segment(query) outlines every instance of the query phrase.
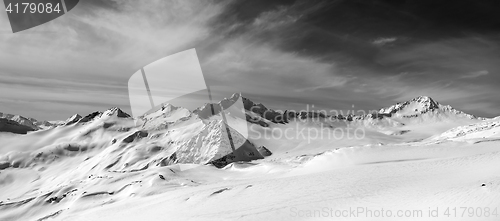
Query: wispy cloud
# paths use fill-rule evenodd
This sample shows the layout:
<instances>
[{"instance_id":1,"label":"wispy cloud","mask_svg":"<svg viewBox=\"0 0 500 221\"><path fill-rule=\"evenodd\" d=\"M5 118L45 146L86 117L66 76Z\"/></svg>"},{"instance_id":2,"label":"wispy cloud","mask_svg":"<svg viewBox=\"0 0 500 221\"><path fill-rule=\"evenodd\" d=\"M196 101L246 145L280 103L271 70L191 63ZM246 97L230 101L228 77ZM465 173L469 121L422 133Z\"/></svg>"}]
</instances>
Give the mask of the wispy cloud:
<instances>
[{"instance_id":1,"label":"wispy cloud","mask_svg":"<svg viewBox=\"0 0 500 221\"><path fill-rule=\"evenodd\" d=\"M340 77L336 79L331 79L329 83L324 84L317 86L308 87L295 89L295 91L300 92L315 91L321 89L329 89L343 86L349 81L345 78L340 78Z\"/></svg>"},{"instance_id":2,"label":"wispy cloud","mask_svg":"<svg viewBox=\"0 0 500 221\"><path fill-rule=\"evenodd\" d=\"M128 0L126 1L82 1L70 13L43 25L15 34L4 32L0 33L0 59L3 63L0 67L1 89L0 98L3 102L1 111L27 115L44 119L54 119L55 113L63 117L75 111L71 106L75 102L88 105L81 105L77 113L84 114L106 106L113 105L128 109L127 88L128 78L140 67L164 56L194 47L211 35L210 19L218 15L223 11L225 4L217 4L211 1L156 1L141 2ZM59 108L63 105L51 105L41 109L54 108L49 112L28 113L27 108L20 108L16 105L8 105L8 101L15 99L32 102L39 105L41 101L62 103L66 102L69 107ZM8 20L1 16L0 26L3 31L8 26Z\"/></svg>"},{"instance_id":3,"label":"wispy cloud","mask_svg":"<svg viewBox=\"0 0 500 221\"><path fill-rule=\"evenodd\" d=\"M390 43L394 42L398 40L396 37L391 37L387 38L380 38L376 39L371 43L378 46L382 46L387 44Z\"/></svg>"},{"instance_id":4,"label":"wispy cloud","mask_svg":"<svg viewBox=\"0 0 500 221\"><path fill-rule=\"evenodd\" d=\"M467 79L476 78L490 74L489 73L489 71L485 70L481 70L483 71L478 71L469 73L461 76L460 78L465 78Z\"/></svg>"}]
</instances>

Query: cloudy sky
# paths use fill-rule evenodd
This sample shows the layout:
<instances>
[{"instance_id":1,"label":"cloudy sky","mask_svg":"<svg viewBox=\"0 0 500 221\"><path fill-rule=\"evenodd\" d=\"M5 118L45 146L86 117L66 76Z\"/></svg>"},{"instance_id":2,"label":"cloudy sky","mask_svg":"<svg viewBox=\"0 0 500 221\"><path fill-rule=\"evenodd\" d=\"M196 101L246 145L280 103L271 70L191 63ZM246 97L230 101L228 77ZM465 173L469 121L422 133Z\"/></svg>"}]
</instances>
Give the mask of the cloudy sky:
<instances>
[{"instance_id":1,"label":"cloudy sky","mask_svg":"<svg viewBox=\"0 0 500 221\"><path fill-rule=\"evenodd\" d=\"M115 106L130 111L127 87L128 80L139 68L165 56L195 47L207 82L218 96L229 96L234 92L242 92L246 97L276 109L303 109L307 103L322 108L341 110L356 109L373 110L421 95L430 96L440 102L476 115L490 117L500 115L500 30L499 1L477 0L460 1L456 0L342 0L320 1L254 0L250 1L168 0L83 0L68 14L45 24L13 35L5 12L0 14L0 112L17 114L47 120L64 119L75 113L83 115Z\"/></svg>"}]
</instances>

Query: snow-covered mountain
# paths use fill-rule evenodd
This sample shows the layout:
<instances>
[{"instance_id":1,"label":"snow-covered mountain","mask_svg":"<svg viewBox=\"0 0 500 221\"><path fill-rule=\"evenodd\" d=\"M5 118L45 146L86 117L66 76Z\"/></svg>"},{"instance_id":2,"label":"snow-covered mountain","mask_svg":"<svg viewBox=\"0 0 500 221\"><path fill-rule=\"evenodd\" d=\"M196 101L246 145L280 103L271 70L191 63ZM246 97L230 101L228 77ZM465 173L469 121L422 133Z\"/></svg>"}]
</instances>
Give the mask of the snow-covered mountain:
<instances>
[{"instance_id":1,"label":"snow-covered mountain","mask_svg":"<svg viewBox=\"0 0 500 221\"><path fill-rule=\"evenodd\" d=\"M478 119L476 116L465 113L461 111L457 110L452 107L448 105L444 105L440 104L429 97L425 96L420 96L408 101L401 103L385 108L380 109L379 114L383 114L388 115L392 117L405 118L415 118L424 115L428 115L436 118L443 117L455 116L467 118L472 119Z\"/></svg>"},{"instance_id":2,"label":"snow-covered mountain","mask_svg":"<svg viewBox=\"0 0 500 221\"><path fill-rule=\"evenodd\" d=\"M434 140L462 140L460 141L467 140L471 141L475 139L500 139L500 119L496 118L494 119L488 120L478 123L461 126L451 129L441 134L435 136L430 139Z\"/></svg>"},{"instance_id":3,"label":"snow-covered mountain","mask_svg":"<svg viewBox=\"0 0 500 221\"><path fill-rule=\"evenodd\" d=\"M82 116L78 115L80 114L76 114L74 115L73 115L67 119L63 121L57 122L57 125L70 125L76 123L81 119L82 119Z\"/></svg>"},{"instance_id":4,"label":"snow-covered mountain","mask_svg":"<svg viewBox=\"0 0 500 221\"><path fill-rule=\"evenodd\" d=\"M54 125L47 121L40 121L33 118L29 118L18 115L0 113L0 118L7 119L13 121L30 128L33 130L36 130L49 128L53 126Z\"/></svg>"},{"instance_id":5,"label":"snow-covered mountain","mask_svg":"<svg viewBox=\"0 0 500 221\"><path fill-rule=\"evenodd\" d=\"M34 131L35 130L31 127L21 124L16 121L5 118L0 118L0 132L8 132L18 134L25 134L30 131Z\"/></svg>"},{"instance_id":6,"label":"snow-covered mountain","mask_svg":"<svg viewBox=\"0 0 500 221\"><path fill-rule=\"evenodd\" d=\"M424 139L433 135L439 134L458 126L480 123L486 120L457 110L450 106L440 104L429 97L423 96L382 109L376 113L364 115L332 116L327 116L321 113L311 112L296 112L292 110L282 113L268 108L264 105L243 97L237 92L230 97L224 99L217 104L205 104L192 111L182 107L176 107L170 104L165 104L158 106L137 119L132 119L130 115L118 108L112 108L103 112L97 111L83 117L76 114L65 120L51 123L47 122L45 128L41 127L39 122L34 119L26 118L20 116L1 114L2 117L16 122L33 130L48 129L56 127L61 129L74 125L81 127L89 124L94 125L99 121L106 127L110 127L106 121L111 118L121 119L128 124L127 128L121 128L125 132L131 130L140 130L158 133L166 133L173 130L191 125L197 125L197 130L190 131L190 133L207 134L215 128L221 128L221 118L213 117L211 111L215 111L215 116L219 113L221 108L230 108L240 97L243 102L244 116L230 117L230 120L241 121L241 125L245 121L256 127L267 128L289 127L298 124L302 127L355 128L359 128L384 135L402 135L416 139Z\"/></svg>"},{"instance_id":7,"label":"snow-covered mountain","mask_svg":"<svg viewBox=\"0 0 500 221\"><path fill-rule=\"evenodd\" d=\"M405 102L401 102L386 108L382 108L377 112L364 115L337 115L329 116L319 112L297 112L290 110L285 113L280 113L268 108L261 104L256 104L247 99L244 99L249 122L262 122L261 125L265 125L275 123L286 124L293 121L299 121L303 122L308 120L316 122L317 126L327 126L332 128L343 127L360 127L364 130L371 130L388 135L403 135L410 136L414 139L423 139L461 125L465 125L482 122L487 119L474 116L458 110L448 105L443 105L426 96L420 96Z\"/></svg>"},{"instance_id":8,"label":"snow-covered mountain","mask_svg":"<svg viewBox=\"0 0 500 221\"><path fill-rule=\"evenodd\" d=\"M117 206L154 195L160 195L166 192L180 195L172 198L175 207L188 208L191 203L203 205L206 199L220 204L230 199L243 200L240 195L259 202L257 187L270 195L285 190L287 185L293 186L292 195L318 183L333 190L338 189L333 186L355 177L399 173L403 162L379 173L375 171L386 162L402 162L420 158L431 159L439 157L441 153L448 158L457 150L447 147L460 147L461 143L447 143L445 148L441 143L452 142L473 141L471 145L485 145L481 153L490 150L488 144L496 142L500 126L498 119L484 119L475 117L441 104L427 97L420 97L382 109L377 113L358 116L327 116L320 113L287 111L282 113L236 94L213 105L205 104L194 110L163 104L137 118L132 117L117 107L102 111L96 111L85 116L75 115L63 121L53 122L54 126L44 130L35 130L23 135L0 132L0 220L63 218L73 220L72 214L79 214L87 210L110 204ZM5 123L26 129L34 129L11 120L0 119L0 130ZM361 165L348 170L345 175L333 173L351 165ZM221 106L226 110L226 121L219 114ZM234 107L237 99L242 99L244 107ZM419 174L409 168L400 174ZM471 162L465 161L456 168L466 168ZM494 158L484 158L483 163L496 162ZM253 207L268 210L269 206L260 204ZM349 202L344 190L337 193ZM432 167L437 175L448 173ZM325 170L333 177L325 180ZM434 184L424 183L431 189L435 188ZM311 193L314 198L318 198L319 193ZM337 175L343 178L332 182ZM401 185L406 185L407 181L400 180ZM378 185L387 185L387 180ZM450 165L456 161L445 161ZM248 127L247 132L240 127ZM287 198L286 202L294 202Z\"/></svg>"}]
</instances>

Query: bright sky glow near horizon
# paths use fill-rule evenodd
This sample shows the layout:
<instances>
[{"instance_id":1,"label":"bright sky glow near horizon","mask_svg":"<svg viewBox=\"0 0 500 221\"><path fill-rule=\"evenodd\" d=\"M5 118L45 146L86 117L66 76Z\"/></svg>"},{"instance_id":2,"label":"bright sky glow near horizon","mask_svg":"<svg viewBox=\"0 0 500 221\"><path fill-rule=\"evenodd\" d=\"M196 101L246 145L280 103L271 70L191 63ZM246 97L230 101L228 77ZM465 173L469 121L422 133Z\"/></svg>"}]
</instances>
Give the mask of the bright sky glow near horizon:
<instances>
[{"instance_id":1,"label":"bright sky glow near horizon","mask_svg":"<svg viewBox=\"0 0 500 221\"><path fill-rule=\"evenodd\" d=\"M42 120L62 120L76 113L83 115L115 106L131 113L127 87L128 80L140 68L163 57L193 48L197 51L202 70L216 100L240 91L246 97L276 109L303 109L307 103L318 108L342 110L355 109L374 110L422 95L430 96L439 102L478 116L491 117L500 115L500 28L499 1L457 1L409 0L404 1L384 0L288 1L284 0L228 1L195 0L191 1L81 0L79 4L67 14L43 25L13 34L5 12L0 13L0 112L17 114Z\"/></svg>"}]
</instances>

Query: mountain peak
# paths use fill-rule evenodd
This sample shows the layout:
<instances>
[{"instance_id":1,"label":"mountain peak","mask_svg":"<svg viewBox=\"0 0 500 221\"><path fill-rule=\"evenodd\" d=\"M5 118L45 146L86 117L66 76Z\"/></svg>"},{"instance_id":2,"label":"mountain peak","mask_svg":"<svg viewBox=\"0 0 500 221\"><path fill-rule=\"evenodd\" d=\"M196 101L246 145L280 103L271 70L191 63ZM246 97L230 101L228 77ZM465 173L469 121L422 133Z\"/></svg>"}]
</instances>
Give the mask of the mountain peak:
<instances>
[{"instance_id":1,"label":"mountain peak","mask_svg":"<svg viewBox=\"0 0 500 221\"><path fill-rule=\"evenodd\" d=\"M73 115L67 119L65 120L63 124L66 125L70 125L76 123L81 119L83 118L82 116L78 114L75 114Z\"/></svg>"},{"instance_id":2,"label":"mountain peak","mask_svg":"<svg viewBox=\"0 0 500 221\"><path fill-rule=\"evenodd\" d=\"M405 116L414 116L419 114L423 114L436 109L439 109L440 105L438 102L434 101L431 97L425 96L419 96L413 99L402 103L398 103L387 108L383 108L379 110L379 113L384 114L398 115Z\"/></svg>"},{"instance_id":3,"label":"mountain peak","mask_svg":"<svg viewBox=\"0 0 500 221\"><path fill-rule=\"evenodd\" d=\"M127 118L131 117L131 116L120 109L121 108L115 107L113 107L107 110L103 113L104 115L111 116L115 115L120 118Z\"/></svg>"},{"instance_id":4,"label":"mountain peak","mask_svg":"<svg viewBox=\"0 0 500 221\"><path fill-rule=\"evenodd\" d=\"M37 124L38 122L36 119L24 117L19 115L7 114L0 113L0 118L2 118L10 120L18 123L21 125L29 127L33 129L34 130L36 130L40 129Z\"/></svg>"},{"instance_id":5,"label":"mountain peak","mask_svg":"<svg viewBox=\"0 0 500 221\"><path fill-rule=\"evenodd\" d=\"M96 118L97 117L98 117L102 116L103 112L97 111L94 112L89 114L82 118L77 122L81 123L85 123L90 121Z\"/></svg>"},{"instance_id":6,"label":"mountain peak","mask_svg":"<svg viewBox=\"0 0 500 221\"><path fill-rule=\"evenodd\" d=\"M411 100L410 102L415 102L427 105L430 109L434 109L439 107L439 103L435 101L430 97L426 96L420 96Z\"/></svg>"},{"instance_id":7,"label":"mountain peak","mask_svg":"<svg viewBox=\"0 0 500 221\"><path fill-rule=\"evenodd\" d=\"M472 119L476 118L475 116L459 111L448 105L442 105L430 97L426 96L420 96L408 101L402 103L398 103L387 108L380 109L379 112L381 114L389 114L392 116L402 117L409 118L418 116L422 114L425 114L429 112L444 113L463 116Z\"/></svg>"},{"instance_id":8,"label":"mountain peak","mask_svg":"<svg viewBox=\"0 0 500 221\"><path fill-rule=\"evenodd\" d=\"M411 100L416 100L429 101L433 101L433 99L431 97L427 96L419 96Z\"/></svg>"}]
</instances>

